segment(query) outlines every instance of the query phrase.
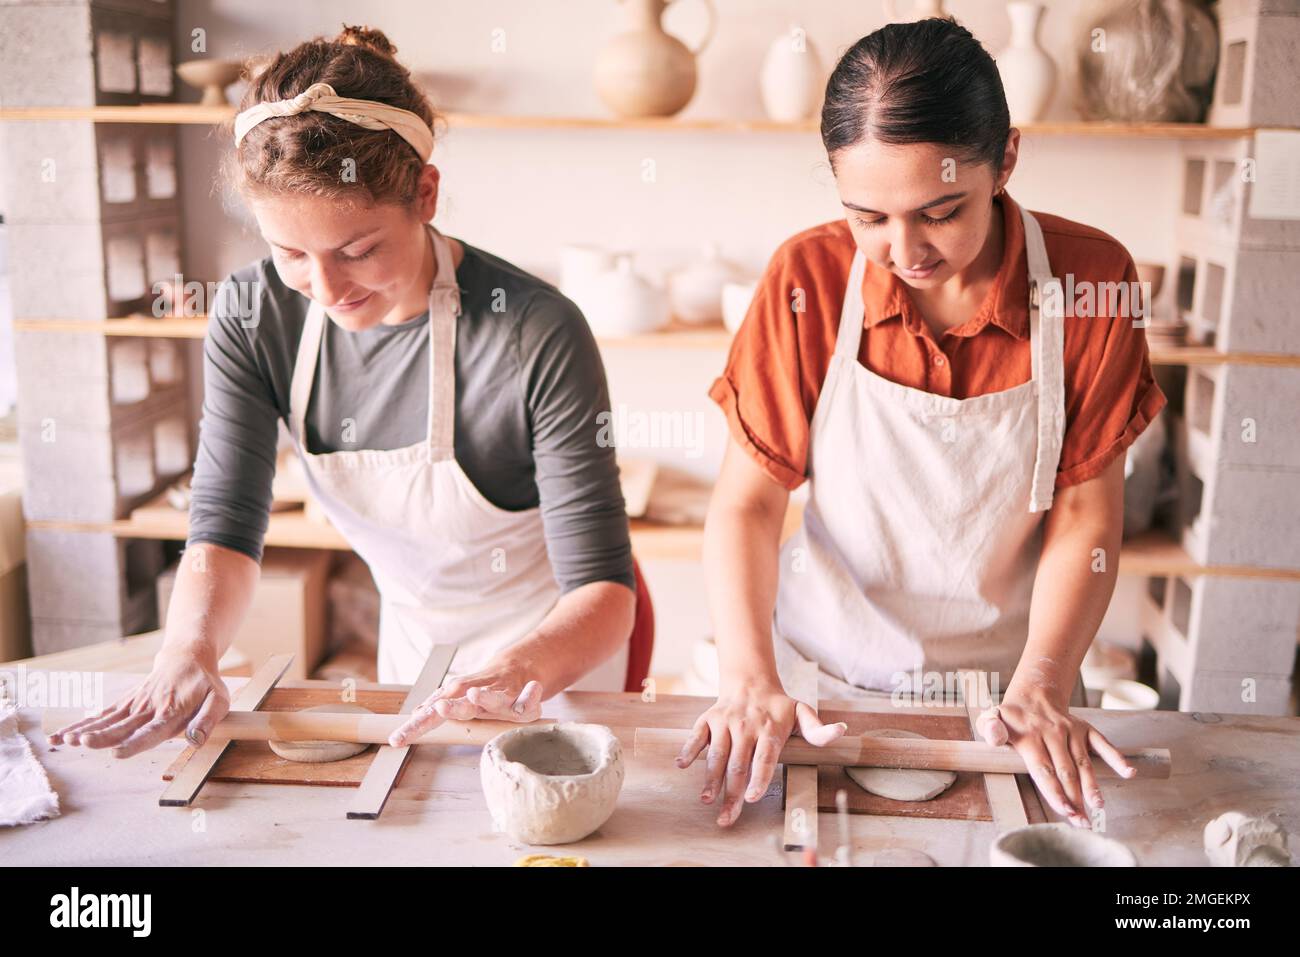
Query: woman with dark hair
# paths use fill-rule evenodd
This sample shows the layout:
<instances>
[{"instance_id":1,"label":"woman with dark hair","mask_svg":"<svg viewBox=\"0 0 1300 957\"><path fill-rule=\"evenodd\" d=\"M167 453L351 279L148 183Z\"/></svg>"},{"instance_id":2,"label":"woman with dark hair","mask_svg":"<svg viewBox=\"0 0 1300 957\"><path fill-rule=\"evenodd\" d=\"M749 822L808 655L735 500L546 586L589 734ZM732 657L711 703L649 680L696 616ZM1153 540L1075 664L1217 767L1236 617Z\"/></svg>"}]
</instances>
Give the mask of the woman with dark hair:
<instances>
[{"instance_id":1,"label":"woman with dark hair","mask_svg":"<svg viewBox=\"0 0 1300 957\"><path fill-rule=\"evenodd\" d=\"M878 29L845 52L827 84L821 131L846 217L790 237L774 254L712 395L726 413L732 436L706 523L705 561L721 671L719 701L701 716L677 763L684 768L708 750L704 803L719 802L718 823L726 827L765 792L781 748L795 726L814 744L826 744L846 729L818 721L814 702L798 702L785 692L800 662L816 663L819 699L928 694L936 687L951 689L965 670L984 670L1001 698L977 723L986 741L1014 745L1048 803L1077 826L1102 804L1090 751L1125 777L1132 773L1122 755L1095 729L1068 712L1079 699L1078 669L1113 593L1122 526L1124 452L1166 403L1150 372L1144 334L1122 296L1066 323L1061 283L1070 275L1075 290L1137 290L1137 270L1124 246L1100 230L1018 206L1004 190L1016 164L1021 133L1012 128L996 65L970 33L950 20L932 19ZM779 546L789 493L807 479L809 495L801 528Z\"/></svg>"},{"instance_id":2,"label":"woman with dark hair","mask_svg":"<svg viewBox=\"0 0 1300 957\"><path fill-rule=\"evenodd\" d=\"M654 616L634 561L613 447L599 442L599 416L610 404L598 347L582 314L552 286L485 251L443 235L430 225L437 205L440 172L432 163L434 112L382 32L347 26L337 38L310 41L278 55L252 82L234 124L233 181L254 214L272 255L233 273L213 304L205 348L205 398L190 517L190 535L170 603L165 640L148 679L126 698L50 739L133 755L182 732L198 746L230 707L217 665L244 616L258 578L277 451L277 422L287 425L312 493L334 526L368 564L381 594L377 673L381 682L412 684L435 646L456 646L449 678L389 740L397 746L448 718L536 719L542 700L569 687L640 692L650 656Z\"/></svg>"}]
</instances>

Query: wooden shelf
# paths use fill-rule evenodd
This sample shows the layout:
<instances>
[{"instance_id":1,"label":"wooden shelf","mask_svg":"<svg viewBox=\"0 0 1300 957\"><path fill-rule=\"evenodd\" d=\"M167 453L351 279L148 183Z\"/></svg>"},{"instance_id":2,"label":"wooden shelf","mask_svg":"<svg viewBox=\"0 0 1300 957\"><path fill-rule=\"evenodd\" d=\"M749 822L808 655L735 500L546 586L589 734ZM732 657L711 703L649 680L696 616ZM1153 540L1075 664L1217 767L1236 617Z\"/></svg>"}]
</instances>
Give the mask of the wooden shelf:
<instances>
[{"instance_id":1,"label":"wooden shelf","mask_svg":"<svg viewBox=\"0 0 1300 957\"><path fill-rule=\"evenodd\" d=\"M104 320L30 319L14 320L13 327L18 331L73 333L91 333L112 336L124 336L150 338L173 338L202 339L206 333L208 321L206 316L185 318L181 317L156 318L142 315Z\"/></svg>"},{"instance_id":2,"label":"wooden shelf","mask_svg":"<svg viewBox=\"0 0 1300 957\"><path fill-rule=\"evenodd\" d=\"M634 118L496 114L453 111L440 112L440 117L451 128L570 130L633 130L660 132L784 133L817 134L820 121L780 122L763 119L689 118ZM188 125L213 125L231 120L237 111L234 106L215 107L178 103L123 106L13 108L0 110L0 121L86 120L103 123L162 123ZM1257 130L1249 127L1213 127L1202 124L1170 123L1109 123L1076 121L1024 124L1017 127L1028 136L1054 136L1191 140L1238 139L1252 136Z\"/></svg>"},{"instance_id":3,"label":"wooden shelf","mask_svg":"<svg viewBox=\"0 0 1300 957\"><path fill-rule=\"evenodd\" d=\"M1167 531L1146 532L1122 544L1119 569L1120 575L1197 577L1202 575L1300 580L1300 569L1279 569L1248 566L1200 566ZM33 521L27 525L34 529L113 534L118 537L185 541L188 537L188 513L171 508L162 495L135 509L129 518L107 523L84 523ZM633 550L641 560L695 562L702 560L703 526L670 526L634 519L630 521ZM309 519L301 509L270 513L265 546L351 550L346 540L330 524ZM791 505L782 534L786 538L798 527L800 507Z\"/></svg>"},{"instance_id":4,"label":"wooden shelf","mask_svg":"<svg viewBox=\"0 0 1300 957\"><path fill-rule=\"evenodd\" d=\"M99 321L47 318L14 320L13 327L19 331L70 333L94 333L112 336L201 339L206 335L207 317L157 318L140 315ZM720 324L693 325L677 322L663 330L625 337L597 336L599 346L614 349L693 349L725 351L730 348L733 335ZM1149 351L1152 365L1199 366L1228 364L1288 367L1300 367L1300 355L1263 353L1221 353L1208 346L1186 345L1174 347L1154 347Z\"/></svg>"}]
</instances>

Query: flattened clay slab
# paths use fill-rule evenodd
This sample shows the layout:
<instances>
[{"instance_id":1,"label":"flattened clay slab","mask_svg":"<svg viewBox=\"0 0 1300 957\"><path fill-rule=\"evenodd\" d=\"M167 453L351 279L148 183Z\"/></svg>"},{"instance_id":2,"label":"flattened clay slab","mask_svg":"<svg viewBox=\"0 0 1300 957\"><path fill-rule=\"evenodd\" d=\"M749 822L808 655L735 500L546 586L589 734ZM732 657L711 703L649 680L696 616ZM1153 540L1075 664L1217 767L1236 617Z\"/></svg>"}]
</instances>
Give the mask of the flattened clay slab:
<instances>
[{"instance_id":1,"label":"flattened clay slab","mask_svg":"<svg viewBox=\"0 0 1300 957\"><path fill-rule=\"evenodd\" d=\"M928 801L947 790L956 780L957 774L951 771L924 769L898 769L871 767L846 767L845 771L849 778L865 790L881 797L901 801ZM896 729L867 730L865 734L878 737L907 738L925 738L922 734Z\"/></svg>"},{"instance_id":2,"label":"flattened clay slab","mask_svg":"<svg viewBox=\"0 0 1300 957\"><path fill-rule=\"evenodd\" d=\"M301 763L322 763L342 760L363 752L371 746L367 743L319 740L305 740L291 741L269 740L268 744L272 751L284 759ZM373 713L369 709L353 704L326 704L302 709L302 713L319 712L367 714Z\"/></svg>"}]
</instances>

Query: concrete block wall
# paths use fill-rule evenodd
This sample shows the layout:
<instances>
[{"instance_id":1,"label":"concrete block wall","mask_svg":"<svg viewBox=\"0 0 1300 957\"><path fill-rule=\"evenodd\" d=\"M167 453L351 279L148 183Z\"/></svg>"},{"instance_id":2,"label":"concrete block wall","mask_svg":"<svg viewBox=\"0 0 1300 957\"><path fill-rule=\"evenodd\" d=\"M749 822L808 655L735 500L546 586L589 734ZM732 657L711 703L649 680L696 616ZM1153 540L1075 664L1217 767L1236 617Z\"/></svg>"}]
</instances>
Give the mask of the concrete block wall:
<instances>
[{"instance_id":1,"label":"concrete block wall","mask_svg":"<svg viewBox=\"0 0 1300 957\"><path fill-rule=\"evenodd\" d=\"M0 165L9 207L10 286L15 318L47 325L49 330L23 330L16 335L20 442L24 458L24 511L29 522L106 523L123 517L192 466L187 355L180 342L60 330L59 322L102 320L152 311L156 285L182 272L177 129L167 125L40 121L10 127ZM8 107L125 105L175 101L172 0L72 0L68 2L20 2L0 2L0 99ZM156 617L154 582L163 562L161 542L118 539L108 533L34 527L29 532L28 579L36 653L55 651L153 627Z\"/></svg>"},{"instance_id":2,"label":"concrete block wall","mask_svg":"<svg viewBox=\"0 0 1300 957\"><path fill-rule=\"evenodd\" d=\"M1177 526L1182 546L1199 565L1240 567L1242 574L1152 579L1143 618L1144 635L1156 649L1162 674L1177 682L1180 709L1279 714L1289 711L1300 624L1300 508L1300 443L1295 424L1300 398L1300 319L1292 308L1300 299L1300 221L1252 208L1253 190L1278 186L1260 181L1255 137L1186 143L1181 146L1183 186L1177 229L1174 300L1193 340L1223 353L1267 353L1276 358L1188 366L1181 417L1171 417L1178 487ZM1300 51L1300 0L1235 0L1221 4L1224 52L1211 121L1220 125L1300 125L1300 103L1293 81Z\"/></svg>"},{"instance_id":3,"label":"concrete block wall","mask_svg":"<svg viewBox=\"0 0 1300 957\"><path fill-rule=\"evenodd\" d=\"M174 100L173 5L169 0L71 0L67 2L20 2L0 3L0 84L6 107L125 105Z\"/></svg>"}]
</instances>

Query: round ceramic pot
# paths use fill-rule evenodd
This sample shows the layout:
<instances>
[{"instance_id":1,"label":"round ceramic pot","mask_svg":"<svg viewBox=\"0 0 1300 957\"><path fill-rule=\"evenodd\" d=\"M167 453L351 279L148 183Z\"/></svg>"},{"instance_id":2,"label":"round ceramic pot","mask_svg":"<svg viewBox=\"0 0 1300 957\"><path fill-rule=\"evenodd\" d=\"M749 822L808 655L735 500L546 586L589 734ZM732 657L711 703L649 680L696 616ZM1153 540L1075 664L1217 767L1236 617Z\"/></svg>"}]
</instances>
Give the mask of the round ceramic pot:
<instances>
[{"instance_id":1,"label":"round ceramic pot","mask_svg":"<svg viewBox=\"0 0 1300 957\"><path fill-rule=\"evenodd\" d=\"M537 845L565 844L580 841L602 826L613 813L625 774L620 742L608 727L593 724L563 723L524 726L495 736L483 749L480 764L482 787L495 828L519 842Z\"/></svg>"}]
</instances>

